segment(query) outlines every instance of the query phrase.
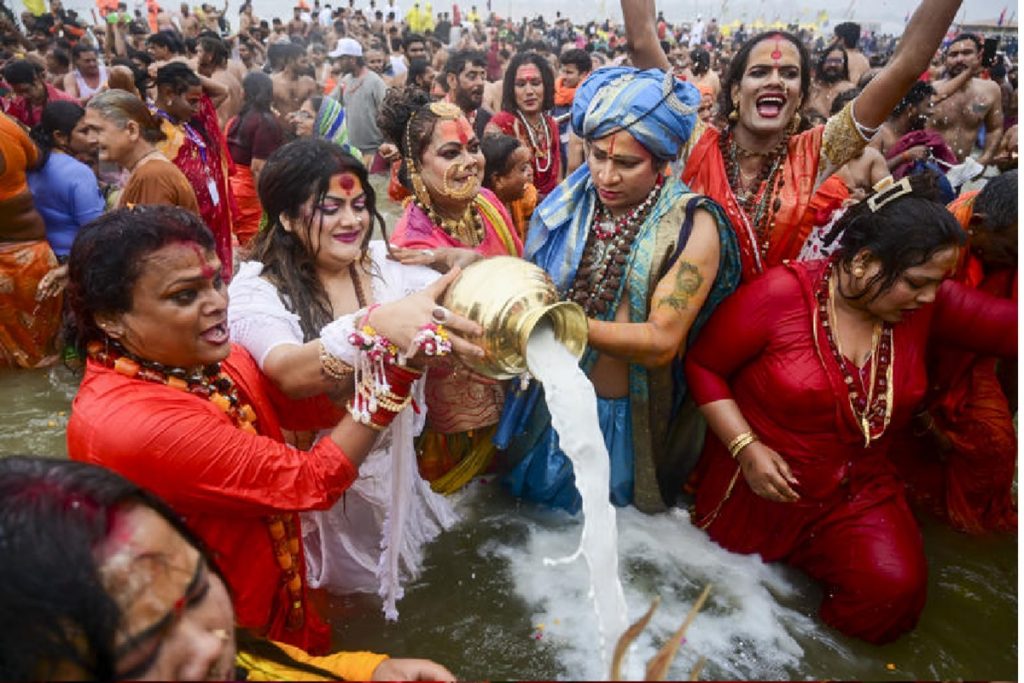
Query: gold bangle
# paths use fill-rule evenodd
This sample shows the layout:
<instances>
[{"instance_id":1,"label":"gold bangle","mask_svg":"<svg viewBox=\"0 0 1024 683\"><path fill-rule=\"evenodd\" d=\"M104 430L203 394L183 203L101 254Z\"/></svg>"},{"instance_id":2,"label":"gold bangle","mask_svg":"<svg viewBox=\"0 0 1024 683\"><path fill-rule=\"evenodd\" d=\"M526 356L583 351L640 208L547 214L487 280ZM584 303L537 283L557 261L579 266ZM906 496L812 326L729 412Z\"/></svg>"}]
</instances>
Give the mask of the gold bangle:
<instances>
[{"instance_id":1,"label":"gold bangle","mask_svg":"<svg viewBox=\"0 0 1024 683\"><path fill-rule=\"evenodd\" d=\"M737 436L728 444L727 448L732 458L737 459L740 452L752 443L758 440L758 436L751 431L747 431Z\"/></svg>"},{"instance_id":2,"label":"gold bangle","mask_svg":"<svg viewBox=\"0 0 1024 683\"><path fill-rule=\"evenodd\" d=\"M318 340L319 348L319 358L321 367L324 374L330 378L342 382L351 381L354 370L350 365L329 353L326 349L322 341Z\"/></svg>"}]
</instances>

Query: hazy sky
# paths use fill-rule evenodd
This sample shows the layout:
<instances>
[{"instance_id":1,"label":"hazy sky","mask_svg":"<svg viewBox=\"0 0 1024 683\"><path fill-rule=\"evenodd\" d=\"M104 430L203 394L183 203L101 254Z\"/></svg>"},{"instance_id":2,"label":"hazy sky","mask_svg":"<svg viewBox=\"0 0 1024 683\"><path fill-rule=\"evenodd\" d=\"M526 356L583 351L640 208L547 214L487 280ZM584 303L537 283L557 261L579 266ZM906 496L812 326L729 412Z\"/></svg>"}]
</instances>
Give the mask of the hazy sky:
<instances>
[{"instance_id":1,"label":"hazy sky","mask_svg":"<svg viewBox=\"0 0 1024 683\"><path fill-rule=\"evenodd\" d=\"M669 21L689 20L700 14L706 19L715 15L720 21L734 19L750 21L760 17L767 21L778 19L785 21L813 21L819 10L828 11L830 24L848 20L881 22L884 32L899 33L905 17L918 3L913 0L760 0L661 0L656 3ZM621 16L618 0L492 0L492 9L501 15L530 16L540 13L553 18L556 10L578 22L609 17L617 21ZM1017 10L1017 0L965 0L957 21L976 21L997 18L1005 6L1008 20ZM255 13L262 17L289 17L292 0L254 0ZM95 5L88 0L65 0L65 5L86 14ZM482 12L488 0L464 0L460 4L464 11L475 3ZM450 10L450 0L433 1L434 12ZM237 19L238 0L230 0L230 18ZM8 0L19 14L23 9L22 0ZM398 0L397 5L407 10L413 0ZM175 9L179 0L160 0ZM356 7L368 7L368 0L356 0ZM129 0L129 7L142 3L137 0ZM377 0L378 7L386 4L385 0ZM224 0L206 0L220 5ZM334 5L343 0L334 0Z\"/></svg>"}]
</instances>

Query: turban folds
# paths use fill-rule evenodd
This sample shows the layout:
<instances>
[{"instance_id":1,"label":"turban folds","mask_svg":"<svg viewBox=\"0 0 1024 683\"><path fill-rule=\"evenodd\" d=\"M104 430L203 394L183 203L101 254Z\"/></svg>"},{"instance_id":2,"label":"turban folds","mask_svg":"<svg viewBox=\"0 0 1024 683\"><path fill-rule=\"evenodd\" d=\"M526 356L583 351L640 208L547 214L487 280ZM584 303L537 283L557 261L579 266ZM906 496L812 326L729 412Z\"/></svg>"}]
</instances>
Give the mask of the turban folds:
<instances>
[{"instance_id":1,"label":"turban folds","mask_svg":"<svg viewBox=\"0 0 1024 683\"><path fill-rule=\"evenodd\" d=\"M655 157L665 160L675 159L690 137L696 122L696 112L701 99L700 92L690 83L681 81L659 69L640 70L629 67L610 67L596 70L578 87L572 107L572 123L575 133L586 139L599 139L619 129L626 130Z\"/></svg>"}]
</instances>

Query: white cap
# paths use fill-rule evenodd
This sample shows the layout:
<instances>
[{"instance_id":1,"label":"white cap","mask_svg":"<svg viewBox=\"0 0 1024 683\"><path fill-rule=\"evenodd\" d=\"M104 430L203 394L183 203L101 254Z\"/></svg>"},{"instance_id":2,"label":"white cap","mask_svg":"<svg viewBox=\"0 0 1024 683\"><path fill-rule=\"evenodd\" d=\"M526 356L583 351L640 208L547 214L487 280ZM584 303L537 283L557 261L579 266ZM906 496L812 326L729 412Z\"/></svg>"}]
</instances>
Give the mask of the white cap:
<instances>
[{"instance_id":1,"label":"white cap","mask_svg":"<svg viewBox=\"0 0 1024 683\"><path fill-rule=\"evenodd\" d=\"M331 51L328 56L332 58L337 58L343 56L363 57L363 48L359 42L351 38L340 38L337 42L335 50Z\"/></svg>"}]
</instances>

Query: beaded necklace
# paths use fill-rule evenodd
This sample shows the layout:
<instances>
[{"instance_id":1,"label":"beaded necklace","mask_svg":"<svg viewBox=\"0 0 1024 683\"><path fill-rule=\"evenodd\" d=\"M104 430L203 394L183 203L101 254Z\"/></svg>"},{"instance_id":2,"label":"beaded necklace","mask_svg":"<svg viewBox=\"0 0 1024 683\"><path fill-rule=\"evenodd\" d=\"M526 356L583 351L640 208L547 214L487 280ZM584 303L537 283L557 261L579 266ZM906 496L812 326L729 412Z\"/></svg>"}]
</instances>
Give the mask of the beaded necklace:
<instances>
[{"instance_id":1,"label":"beaded necklace","mask_svg":"<svg viewBox=\"0 0 1024 683\"><path fill-rule=\"evenodd\" d=\"M602 216L610 216L605 206L600 205L595 213L594 226L589 232L583 255L572 285L566 294L565 299L579 304L590 318L605 314L617 295L633 244L648 215L659 199L664 180L660 177L644 201L610 226L598 227Z\"/></svg>"},{"instance_id":2,"label":"beaded necklace","mask_svg":"<svg viewBox=\"0 0 1024 683\"><path fill-rule=\"evenodd\" d=\"M775 226L775 218L782 205L781 191L784 186L784 179L781 172L787 155L789 137L787 133L770 152L764 153L754 152L741 147L735 140L732 129L719 137L720 151L725 162L728 181L740 207L753 227L756 243L752 246L758 250L759 257L764 258L770 247L770 242ZM764 157L759 178L747 191L742 188L739 158L757 156Z\"/></svg>"},{"instance_id":3,"label":"beaded necklace","mask_svg":"<svg viewBox=\"0 0 1024 683\"><path fill-rule=\"evenodd\" d=\"M551 140L549 126L542 112L541 116L541 124L538 131L543 138L543 146L539 145L536 137L534 133L534 128L520 111L516 111L517 116L523 124L526 130L530 144L534 151L534 157L536 165L536 169L538 173L545 173L550 170L552 163L552 156L550 153Z\"/></svg>"},{"instance_id":4,"label":"beaded necklace","mask_svg":"<svg viewBox=\"0 0 1024 683\"><path fill-rule=\"evenodd\" d=\"M893 407L893 375L894 353L892 324L885 322L877 322L873 331L872 348L867 381L858 382L849 368L850 362L846 359L836 336L835 289L835 261L830 259L816 293L818 318L821 322L830 351L843 376L851 409L865 440L865 447L870 446L871 442L881 437L890 423Z\"/></svg>"},{"instance_id":5,"label":"beaded necklace","mask_svg":"<svg viewBox=\"0 0 1024 683\"><path fill-rule=\"evenodd\" d=\"M477 246L485 240L485 231L483 223L475 208L475 202L470 204L466 209L462 217L455 219L444 218L432 207L426 205L418 197L414 197L412 201L425 213L433 224L439 227L450 237L468 246L473 247Z\"/></svg>"},{"instance_id":6,"label":"beaded necklace","mask_svg":"<svg viewBox=\"0 0 1024 683\"><path fill-rule=\"evenodd\" d=\"M94 340L87 345L88 356L96 362L124 376L163 385L186 392L207 400L230 417L238 428L252 434L257 434L254 424L257 418L255 412L249 404L241 402L236 385L227 374L222 372L218 362L196 370L168 366L134 356L113 339L105 343ZM303 580L300 570L300 556L302 551L299 534L292 515L276 514L265 517L275 557L282 572L282 584L286 587L290 599L286 625L291 630L300 628L304 622L304 608L302 598Z\"/></svg>"}]
</instances>

